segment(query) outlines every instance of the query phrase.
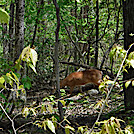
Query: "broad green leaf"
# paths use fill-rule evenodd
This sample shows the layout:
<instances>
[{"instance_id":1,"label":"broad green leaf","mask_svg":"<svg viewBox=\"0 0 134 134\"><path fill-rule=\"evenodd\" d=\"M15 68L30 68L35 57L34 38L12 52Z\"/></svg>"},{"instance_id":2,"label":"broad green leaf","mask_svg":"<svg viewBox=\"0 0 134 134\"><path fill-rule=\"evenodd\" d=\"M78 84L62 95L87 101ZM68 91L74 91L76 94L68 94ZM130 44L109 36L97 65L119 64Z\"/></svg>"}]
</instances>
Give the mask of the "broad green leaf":
<instances>
[{"instance_id":1,"label":"broad green leaf","mask_svg":"<svg viewBox=\"0 0 134 134\"><path fill-rule=\"evenodd\" d=\"M134 79L132 82L132 86L134 86Z\"/></svg>"},{"instance_id":2,"label":"broad green leaf","mask_svg":"<svg viewBox=\"0 0 134 134\"><path fill-rule=\"evenodd\" d=\"M134 60L132 58L130 61L131 66L134 68Z\"/></svg>"},{"instance_id":3,"label":"broad green leaf","mask_svg":"<svg viewBox=\"0 0 134 134\"><path fill-rule=\"evenodd\" d=\"M74 132L76 130L74 128L68 125L66 126L65 127L65 133L67 130L67 133L70 133L69 129L70 130Z\"/></svg>"},{"instance_id":4,"label":"broad green leaf","mask_svg":"<svg viewBox=\"0 0 134 134\"><path fill-rule=\"evenodd\" d=\"M65 127L65 134L70 134L70 132L69 128Z\"/></svg>"},{"instance_id":5,"label":"broad green leaf","mask_svg":"<svg viewBox=\"0 0 134 134\"><path fill-rule=\"evenodd\" d=\"M24 89L24 86L23 85L19 85L19 89Z\"/></svg>"},{"instance_id":6,"label":"broad green leaf","mask_svg":"<svg viewBox=\"0 0 134 134\"><path fill-rule=\"evenodd\" d=\"M131 81L130 80L125 83L125 87L128 88L129 84L130 86Z\"/></svg>"},{"instance_id":7,"label":"broad green leaf","mask_svg":"<svg viewBox=\"0 0 134 134\"><path fill-rule=\"evenodd\" d=\"M83 134L84 132L83 126L79 126L81 127L78 127L78 132L81 132Z\"/></svg>"},{"instance_id":8,"label":"broad green leaf","mask_svg":"<svg viewBox=\"0 0 134 134\"><path fill-rule=\"evenodd\" d=\"M134 52L131 52L128 56L128 60L134 59Z\"/></svg>"},{"instance_id":9,"label":"broad green leaf","mask_svg":"<svg viewBox=\"0 0 134 134\"><path fill-rule=\"evenodd\" d=\"M56 129L57 127L57 119L53 116L52 115L52 120L55 127Z\"/></svg>"},{"instance_id":10,"label":"broad green leaf","mask_svg":"<svg viewBox=\"0 0 134 134\"><path fill-rule=\"evenodd\" d=\"M27 59L28 57L29 59L30 53L29 54L30 49L30 46L28 46L24 48L20 56L20 60L24 59L25 55Z\"/></svg>"},{"instance_id":11,"label":"broad green leaf","mask_svg":"<svg viewBox=\"0 0 134 134\"><path fill-rule=\"evenodd\" d=\"M66 102L63 100L58 100L63 104L61 105L65 106Z\"/></svg>"},{"instance_id":12,"label":"broad green leaf","mask_svg":"<svg viewBox=\"0 0 134 134\"><path fill-rule=\"evenodd\" d=\"M0 77L0 82L2 85L5 81L6 80L2 77Z\"/></svg>"},{"instance_id":13,"label":"broad green leaf","mask_svg":"<svg viewBox=\"0 0 134 134\"><path fill-rule=\"evenodd\" d=\"M8 25L9 21L9 15L8 14L4 9L0 8L0 23L7 23Z\"/></svg>"},{"instance_id":14,"label":"broad green leaf","mask_svg":"<svg viewBox=\"0 0 134 134\"><path fill-rule=\"evenodd\" d=\"M37 74L35 67L35 65L34 67L31 63L27 64L30 66L33 71Z\"/></svg>"},{"instance_id":15,"label":"broad green leaf","mask_svg":"<svg viewBox=\"0 0 134 134\"><path fill-rule=\"evenodd\" d=\"M132 33L128 34L131 36L134 36L134 34Z\"/></svg>"},{"instance_id":16,"label":"broad green leaf","mask_svg":"<svg viewBox=\"0 0 134 134\"><path fill-rule=\"evenodd\" d=\"M51 131L55 134L55 127L52 121L48 119L46 120L46 124Z\"/></svg>"},{"instance_id":17,"label":"broad green leaf","mask_svg":"<svg viewBox=\"0 0 134 134\"><path fill-rule=\"evenodd\" d=\"M36 66L37 59L38 55L37 57L37 53L34 49L30 49L30 57L34 66Z\"/></svg>"},{"instance_id":18,"label":"broad green leaf","mask_svg":"<svg viewBox=\"0 0 134 134\"><path fill-rule=\"evenodd\" d=\"M8 74L7 72L6 76L9 78L9 82L8 83L12 86L13 85L13 81L16 82L16 81L9 72Z\"/></svg>"}]
</instances>

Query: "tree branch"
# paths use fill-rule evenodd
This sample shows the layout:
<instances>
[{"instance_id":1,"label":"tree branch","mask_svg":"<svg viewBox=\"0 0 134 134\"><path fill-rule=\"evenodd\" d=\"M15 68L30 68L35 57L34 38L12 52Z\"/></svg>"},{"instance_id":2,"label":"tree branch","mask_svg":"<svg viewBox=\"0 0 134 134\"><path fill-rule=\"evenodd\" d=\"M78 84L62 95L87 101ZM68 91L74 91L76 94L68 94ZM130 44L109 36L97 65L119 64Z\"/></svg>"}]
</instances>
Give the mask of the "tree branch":
<instances>
[{"instance_id":1,"label":"tree branch","mask_svg":"<svg viewBox=\"0 0 134 134\"><path fill-rule=\"evenodd\" d=\"M6 111L1 104L0 102L0 106L3 111L9 120L11 121L13 130L14 132L14 134L17 134L14 126L14 122L7 113Z\"/></svg>"}]
</instances>

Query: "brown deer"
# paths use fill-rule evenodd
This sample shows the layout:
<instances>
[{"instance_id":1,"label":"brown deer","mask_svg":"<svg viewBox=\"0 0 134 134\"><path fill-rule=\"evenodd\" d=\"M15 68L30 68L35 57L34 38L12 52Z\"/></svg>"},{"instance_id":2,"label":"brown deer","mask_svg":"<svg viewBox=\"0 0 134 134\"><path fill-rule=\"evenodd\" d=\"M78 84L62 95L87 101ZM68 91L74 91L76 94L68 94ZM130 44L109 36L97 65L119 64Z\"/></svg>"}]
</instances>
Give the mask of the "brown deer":
<instances>
[{"instance_id":1,"label":"brown deer","mask_svg":"<svg viewBox=\"0 0 134 134\"><path fill-rule=\"evenodd\" d=\"M90 69L82 71L72 73L69 75L64 79L60 81L60 88L67 86L70 87L70 93L71 95L74 89L74 87L78 86L80 87L82 85L89 84L87 83L92 83L98 86L99 86L102 81L102 72L96 69Z\"/></svg>"}]
</instances>

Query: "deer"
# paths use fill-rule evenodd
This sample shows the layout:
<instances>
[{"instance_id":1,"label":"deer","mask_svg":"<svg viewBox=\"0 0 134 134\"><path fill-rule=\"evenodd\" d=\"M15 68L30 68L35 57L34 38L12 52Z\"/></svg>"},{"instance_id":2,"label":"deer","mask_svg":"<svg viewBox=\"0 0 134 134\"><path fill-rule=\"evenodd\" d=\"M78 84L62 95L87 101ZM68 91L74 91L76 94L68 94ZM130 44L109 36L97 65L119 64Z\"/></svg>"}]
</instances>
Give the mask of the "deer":
<instances>
[{"instance_id":1,"label":"deer","mask_svg":"<svg viewBox=\"0 0 134 134\"><path fill-rule=\"evenodd\" d=\"M80 90L80 86L85 85L89 83L95 84L95 85L99 86L102 81L102 71L95 69L87 69L87 70L76 72L74 72L69 75L64 79L60 81L60 88L62 88L66 86L70 87L70 93L71 95L74 89L74 87L78 86Z\"/></svg>"}]
</instances>

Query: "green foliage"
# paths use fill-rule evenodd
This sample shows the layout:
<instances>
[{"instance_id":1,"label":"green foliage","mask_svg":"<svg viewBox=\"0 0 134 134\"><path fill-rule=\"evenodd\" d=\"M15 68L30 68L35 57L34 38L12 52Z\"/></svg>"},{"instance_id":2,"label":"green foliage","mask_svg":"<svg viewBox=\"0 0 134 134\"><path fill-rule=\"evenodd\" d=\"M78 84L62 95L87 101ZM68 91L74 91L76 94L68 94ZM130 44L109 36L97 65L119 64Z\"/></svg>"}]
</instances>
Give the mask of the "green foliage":
<instances>
[{"instance_id":1,"label":"green foliage","mask_svg":"<svg viewBox=\"0 0 134 134\"><path fill-rule=\"evenodd\" d=\"M134 52L131 52L128 56L128 60L127 58L126 62L129 67L132 66L134 69Z\"/></svg>"},{"instance_id":2,"label":"green foliage","mask_svg":"<svg viewBox=\"0 0 134 134\"><path fill-rule=\"evenodd\" d=\"M123 120L115 118L116 117L111 117L110 119L95 123L99 125L102 124L104 124L102 126L102 130L97 134L108 134L106 133L113 134L118 134L116 133L124 134L124 130L121 129L120 121L121 122L125 122ZM129 127L126 127L125 130L125 134L129 133L132 134L132 130L129 128L130 129L126 129Z\"/></svg>"},{"instance_id":3,"label":"green foliage","mask_svg":"<svg viewBox=\"0 0 134 134\"><path fill-rule=\"evenodd\" d=\"M8 25L9 19L9 15L8 14L4 9L0 8L0 23L7 23Z\"/></svg>"},{"instance_id":4,"label":"green foliage","mask_svg":"<svg viewBox=\"0 0 134 134\"><path fill-rule=\"evenodd\" d=\"M70 130L74 132L75 132L75 129L72 127L68 125L66 125L65 128L65 132L66 134L70 134Z\"/></svg>"},{"instance_id":5,"label":"green foliage","mask_svg":"<svg viewBox=\"0 0 134 134\"><path fill-rule=\"evenodd\" d=\"M25 61L29 67L31 67L32 70L36 73L37 73L35 68L37 60L37 53L34 49L30 48L30 46L26 47L25 47L22 52L20 56L19 57L19 58L16 62L16 66L17 70L20 70L22 68L21 63L23 61Z\"/></svg>"},{"instance_id":6,"label":"green foliage","mask_svg":"<svg viewBox=\"0 0 134 134\"><path fill-rule=\"evenodd\" d=\"M31 79L27 76L22 78L22 83L24 86L24 88L30 89L32 87L31 83Z\"/></svg>"}]
</instances>

